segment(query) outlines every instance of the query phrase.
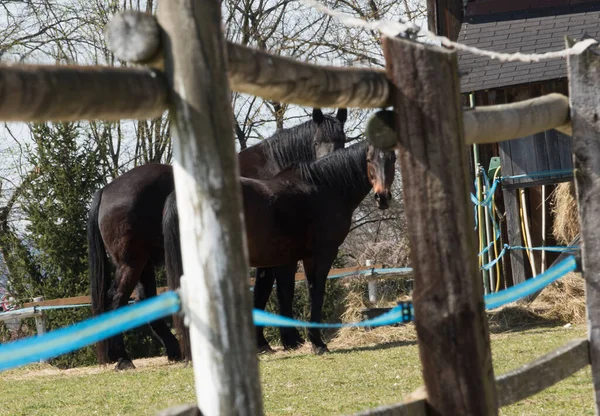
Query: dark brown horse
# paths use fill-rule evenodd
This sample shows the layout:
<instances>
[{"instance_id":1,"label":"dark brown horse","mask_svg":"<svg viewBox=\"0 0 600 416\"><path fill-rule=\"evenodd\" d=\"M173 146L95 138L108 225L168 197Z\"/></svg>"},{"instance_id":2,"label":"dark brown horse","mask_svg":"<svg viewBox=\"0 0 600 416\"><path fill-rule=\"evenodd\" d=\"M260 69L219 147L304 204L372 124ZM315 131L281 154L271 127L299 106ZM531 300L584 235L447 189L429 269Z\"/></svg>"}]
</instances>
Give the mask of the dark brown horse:
<instances>
[{"instance_id":1,"label":"dark brown horse","mask_svg":"<svg viewBox=\"0 0 600 416\"><path fill-rule=\"evenodd\" d=\"M93 314L97 315L127 304L131 293L136 289L139 300L157 295L154 268L164 261L162 219L165 200L174 190L172 166L152 164L135 168L117 178L94 195L88 218L88 236L92 307ZM314 109L312 120L292 128L278 131L274 136L239 153L238 158L242 175L272 176L293 162L314 160L318 156L345 146L343 126L346 116L345 110L338 111L337 117L325 116L320 110ZM98 359L100 363L117 362L116 369L125 369L134 367L125 349L122 334L97 344ZM150 323L153 333L163 344L170 360L181 359L179 344L163 320ZM116 269L115 278L112 278L109 256Z\"/></svg>"},{"instance_id":2,"label":"dark brown horse","mask_svg":"<svg viewBox=\"0 0 600 416\"><path fill-rule=\"evenodd\" d=\"M353 213L372 188L375 192L375 198L380 209L387 209L391 195L390 189L394 178L395 166L395 152L378 150L362 142L345 149L334 152L314 162L298 163L286 169L271 179L263 180L241 178L249 258L250 266L261 267L294 264L299 260L303 261L311 304L311 321L320 323L327 275L341 245L349 232ZM178 228L175 199L171 197L166 201L163 229L171 229L171 233L165 233L165 245L167 261L181 262L178 238L171 238L177 235ZM316 354L327 352L318 329L309 329L309 336ZM171 290L179 287L180 273L167 275ZM292 286L295 278L292 274L289 282Z\"/></svg>"}]
</instances>

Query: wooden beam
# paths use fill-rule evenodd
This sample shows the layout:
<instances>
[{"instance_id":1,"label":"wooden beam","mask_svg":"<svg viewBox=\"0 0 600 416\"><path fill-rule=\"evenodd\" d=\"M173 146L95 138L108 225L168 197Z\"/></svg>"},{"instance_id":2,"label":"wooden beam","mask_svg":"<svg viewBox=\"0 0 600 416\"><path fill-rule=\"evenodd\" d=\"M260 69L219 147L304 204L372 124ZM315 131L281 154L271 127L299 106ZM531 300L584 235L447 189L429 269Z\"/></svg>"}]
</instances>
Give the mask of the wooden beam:
<instances>
[{"instance_id":1,"label":"wooden beam","mask_svg":"<svg viewBox=\"0 0 600 416\"><path fill-rule=\"evenodd\" d=\"M81 296L65 298L46 300L35 302L28 302L23 304L23 307L42 306L59 306L79 304L87 304L91 303L91 299L89 295L84 295L86 296Z\"/></svg>"},{"instance_id":2,"label":"wooden beam","mask_svg":"<svg viewBox=\"0 0 600 416\"><path fill-rule=\"evenodd\" d=\"M354 416L427 416L426 400L420 399L416 400L408 401L394 405L383 406L367 410L354 414Z\"/></svg>"},{"instance_id":3,"label":"wooden beam","mask_svg":"<svg viewBox=\"0 0 600 416\"><path fill-rule=\"evenodd\" d=\"M377 108L389 106L391 102L389 95L389 83L383 71L365 68L348 68L314 65L252 49L227 41L226 45L229 80L232 90L276 101L316 107L344 107ZM128 11L121 15L116 15L107 27L107 36L111 49L117 58L127 62L143 63L162 68L160 46L154 39L153 33L158 31L158 26L153 16L138 12Z\"/></svg>"},{"instance_id":4,"label":"wooden beam","mask_svg":"<svg viewBox=\"0 0 600 416\"><path fill-rule=\"evenodd\" d=\"M36 302L28 302L23 304L23 307L42 306L60 306L78 304L86 304L91 302L90 296L85 295L81 296L48 300ZM331 276L346 273L358 273L359 271L383 268L383 264L377 264L371 267L359 266L336 269L331 269L328 275ZM372 279L385 279L399 276L400 275L411 274L409 273L396 273L392 274L381 274L374 277L369 276L365 276L365 278ZM295 277L295 281L301 281L305 280L305 273L296 273ZM170 289L166 286L157 288L157 294L164 293ZM254 285L254 278L249 278L250 287ZM131 294L131 299L135 298L135 294Z\"/></svg>"},{"instance_id":5,"label":"wooden beam","mask_svg":"<svg viewBox=\"0 0 600 416\"><path fill-rule=\"evenodd\" d=\"M523 246L523 241L519 207L519 200L518 189L507 189L504 187L502 188L506 218L506 223L508 238L508 244L511 246ZM513 285L524 282L527 278L526 271L526 256L524 250L510 250L508 254L510 261L512 276ZM523 301L529 301L527 298Z\"/></svg>"},{"instance_id":6,"label":"wooden beam","mask_svg":"<svg viewBox=\"0 0 600 416\"><path fill-rule=\"evenodd\" d=\"M497 379L497 386L499 405L501 407L510 405L540 392L545 389L570 376L586 366L590 363L589 352L589 343L585 338L571 341L557 349L517 369L504 374Z\"/></svg>"},{"instance_id":7,"label":"wooden beam","mask_svg":"<svg viewBox=\"0 0 600 416\"><path fill-rule=\"evenodd\" d=\"M561 94L552 93L547 95L514 103L479 107L472 109L466 109L463 113L463 120L465 132L465 144L489 144L528 136L554 128L567 135L571 135L568 98Z\"/></svg>"},{"instance_id":8,"label":"wooden beam","mask_svg":"<svg viewBox=\"0 0 600 416\"><path fill-rule=\"evenodd\" d=\"M400 39L384 38L383 45L387 72L396 89L392 94L396 98L395 104L399 159L404 187L404 197L411 248L411 258L414 271L414 285L413 298L420 355L423 366L423 376L429 398L428 409L432 414L465 415L497 415L497 404L488 329L484 309L482 281L478 273L473 218L469 200L466 148L464 144L456 52L441 48Z\"/></svg>"},{"instance_id":9,"label":"wooden beam","mask_svg":"<svg viewBox=\"0 0 600 416\"><path fill-rule=\"evenodd\" d=\"M221 3L217 0L162 0L158 6L158 20L162 28L161 37L165 60L165 72L170 94L169 107L173 137L175 187L177 192L183 267L184 274L181 279L181 294L183 310L188 319L198 408L204 415L259 415L263 412L250 293L248 289L248 264L237 156L231 128L232 113L225 55L226 46L221 29Z\"/></svg>"},{"instance_id":10,"label":"wooden beam","mask_svg":"<svg viewBox=\"0 0 600 416\"><path fill-rule=\"evenodd\" d=\"M596 414L600 414L600 214L600 143L600 96L597 91L600 84L600 52L598 48L591 48L578 55L568 55L569 91L573 132L573 144L575 179L581 228L582 273L586 282L586 294L588 331L593 381L595 393Z\"/></svg>"},{"instance_id":11,"label":"wooden beam","mask_svg":"<svg viewBox=\"0 0 600 416\"><path fill-rule=\"evenodd\" d=\"M570 376L586 366L590 363L589 352L589 342L585 339L573 340L553 351L523 366L502 375L496 378L499 406L502 407L510 405L538 393ZM427 394L422 387L416 391L422 399L414 401L424 403L427 399ZM385 409L402 409L412 401L398 405L386 406ZM394 415L399 414L403 415L406 413L379 413L383 415ZM371 415L367 412L360 413L360 415Z\"/></svg>"},{"instance_id":12,"label":"wooden beam","mask_svg":"<svg viewBox=\"0 0 600 416\"><path fill-rule=\"evenodd\" d=\"M463 19L463 0L427 0L428 24L430 30L438 35L446 37L453 41L457 41Z\"/></svg>"},{"instance_id":13,"label":"wooden beam","mask_svg":"<svg viewBox=\"0 0 600 416\"><path fill-rule=\"evenodd\" d=\"M569 111L568 98L561 94L554 93L510 104L482 106L463 110L464 140L466 144L488 144L511 140L528 136L548 130L554 129L568 135L572 135ZM376 113L370 118L367 127L367 138L374 145L380 148L389 148L396 145L396 136L393 125L394 121L393 112L384 110Z\"/></svg>"},{"instance_id":14,"label":"wooden beam","mask_svg":"<svg viewBox=\"0 0 600 416\"><path fill-rule=\"evenodd\" d=\"M0 321L7 321L15 319L22 319L40 316L42 312L36 310L32 307L30 307L25 309L17 310L0 313Z\"/></svg>"},{"instance_id":15,"label":"wooden beam","mask_svg":"<svg viewBox=\"0 0 600 416\"><path fill-rule=\"evenodd\" d=\"M54 121L144 119L160 116L166 109L167 90L164 78L159 72L147 69L122 68L87 66L6 65L0 65L0 120L33 122Z\"/></svg>"}]
</instances>

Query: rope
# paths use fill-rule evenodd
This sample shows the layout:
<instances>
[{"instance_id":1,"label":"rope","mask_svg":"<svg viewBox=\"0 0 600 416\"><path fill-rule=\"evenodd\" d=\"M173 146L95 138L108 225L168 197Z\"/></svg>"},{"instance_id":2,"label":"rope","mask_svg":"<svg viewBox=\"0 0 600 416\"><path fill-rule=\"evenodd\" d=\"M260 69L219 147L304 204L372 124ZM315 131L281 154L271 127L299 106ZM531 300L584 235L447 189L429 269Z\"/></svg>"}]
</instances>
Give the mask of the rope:
<instances>
[{"instance_id":1,"label":"rope","mask_svg":"<svg viewBox=\"0 0 600 416\"><path fill-rule=\"evenodd\" d=\"M253 309L253 320L255 325L260 326L287 327L320 328L320 329L331 328L366 327L372 327L390 325L400 323L407 323L414 320L414 310L411 302L401 302L400 304L384 314L372 319L355 323L321 323L301 321L286 317L269 313L262 310Z\"/></svg>"},{"instance_id":2,"label":"rope","mask_svg":"<svg viewBox=\"0 0 600 416\"><path fill-rule=\"evenodd\" d=\"M404 302L386 313L373 319L356 323L345 324L339 323L322 323L306 322L283 317L255 309L253 311L254 324L258 326L296 327L311 328L335 328L377 326L408 322L414 318L414 309L411 302ZM486 310L494 309L516 301L537 292L566 274L576 270L577 264L574 256L570 256L563 261L539 275L535 279L531 279L504 290L484 296Z\"/></svg>"},{"instance_id":3,"label":"rope","mask_svg":"<svg viewBox=\"0 0 600 416\"><path fill-rule=\"evenodd\" d=\"M481 49L455 42L443 36L439 36L423 27L410 22L401 22L385 20L369 21L358 18L346 13L333 10L315 0L299 0L303 3L337 19L346 26L353 27L359 27L368 30L375 30L389 37L395 37L401 34L408 35L415 35L420 32L430 41L438 42L443 46L505 62L509 62L518 61L526 63L533 63L551 59L564 58L570 55L576 55L581 53L589 47L598 43L595 39L588 39L578 42L570 48L558 51L539 54L507 53L502 53L491 51Z\"/></svg>"},{"instance_id":4,"label":"rope","mask_svg":"<svg viewBox=\"0 0 600 416\"><path fill-rule=\"evenodd\" d=\"M577 264L574 256L569 256L568 258L534 278L521 283L496 293L488 295L484 297L486 309L494 309L533 294L539 291L551 283L557 280L566 274L577 269Z\"/></svg>"},{"instance_id":5,"label":"rope","mask_svg":"<svg viewBox=\"0 0 600 416\"><path fill-rule=\"evenodd\" d=\"M21 366L29 363L52 358L75 350L134 328L141 325L177 312L181 309L181 302L178 294L174 292L167 292L155 297L104 314L61 329L55 330L43 335L0 345L0 371ZM414 316L414 310L411 302L403 302L387 313L371 320L350 324L325 324L304 322L282 317L258 310L253 311L254 325L265 326L295 326L315 328L331 328L377 326L410 322ZM484 296L486 309L493 309L527 296L538 291L567 273L575 270L577 266L575 258L571 256L537 277L497 293Z\"/></svg>"},{"instance_id":6,"label":"rope","mask_svg":"<svg viewBox=\"0 0 600 416\"><path fill-rule=\"evenodd\" d=\"M174 292L167 292L150 299L142 301L134 305L124 307L61 329L54 330L42 336L28 338L6 344L0 346L0 371L21 366L30 363L50 359L59 355L71 352L88 345L174 313L180 309L179 295Z\"/></svg>"},{"instance_id":7,"label":"rope","mask_svg":"<svg viewBox=\"0 0 600 416\"><path fill-rule=\"evenodd\" d=\"M535 247L511 246L505 243L503 248L499 255L493 260L486 264L481 266L482 269L488 270L494 266L509 250L517 250L536 251L540 251L544 250L546 251L563 253L566 252L571 252L575 253L579 250L579 246L557 246Z\"/></svg>"}]
</instances>

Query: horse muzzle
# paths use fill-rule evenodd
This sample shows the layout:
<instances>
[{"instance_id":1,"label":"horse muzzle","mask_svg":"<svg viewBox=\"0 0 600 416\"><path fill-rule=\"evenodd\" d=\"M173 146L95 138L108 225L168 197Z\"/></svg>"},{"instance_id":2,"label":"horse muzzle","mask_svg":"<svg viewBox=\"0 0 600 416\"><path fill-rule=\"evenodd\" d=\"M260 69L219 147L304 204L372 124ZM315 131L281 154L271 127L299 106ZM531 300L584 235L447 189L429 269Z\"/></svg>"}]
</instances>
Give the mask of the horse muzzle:
<instances>
[{"instance_id":1,"label":"horse muzzle","mask_svg":"<svg viewBox=\"0 0 600 416\"><path fill-rule=\"evenodd\" d=\"M389 204L392 198L391 192L387 191L383 191L385 192L376 192L375 194L375 198L377 205L380 210L384 210L389 208Z\"/></svg>"}]
</instances>

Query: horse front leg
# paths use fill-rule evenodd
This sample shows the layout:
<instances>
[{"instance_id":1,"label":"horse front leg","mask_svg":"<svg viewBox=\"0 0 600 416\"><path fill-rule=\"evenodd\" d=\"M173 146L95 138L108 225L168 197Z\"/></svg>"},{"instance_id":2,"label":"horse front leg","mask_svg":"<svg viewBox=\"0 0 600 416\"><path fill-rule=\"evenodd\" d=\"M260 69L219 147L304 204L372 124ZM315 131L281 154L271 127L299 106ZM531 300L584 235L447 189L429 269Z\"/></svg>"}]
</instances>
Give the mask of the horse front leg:
<instances>
[{"instance_id":1,"label":"horse front leg","mask_svg":"<svg viewBox=\"0 0 600 416\"><path fill-rule=\"evenodd\" d=\"M306 259L303 261L311 306L311 314L310 321L320 323L322 319L322 308L324 300L325 291L327 276L336 254L327 256L326 253L321 252L317 258ZM308 332L314 354L320 355L329 352L328 348L322 339L320 329L314 328L310 328Z\"/></svg>"}]
</instances>

